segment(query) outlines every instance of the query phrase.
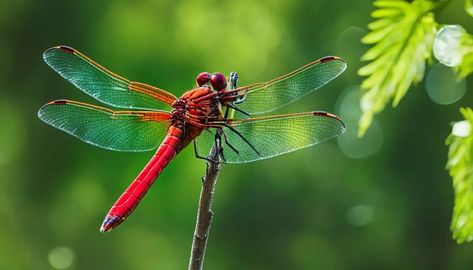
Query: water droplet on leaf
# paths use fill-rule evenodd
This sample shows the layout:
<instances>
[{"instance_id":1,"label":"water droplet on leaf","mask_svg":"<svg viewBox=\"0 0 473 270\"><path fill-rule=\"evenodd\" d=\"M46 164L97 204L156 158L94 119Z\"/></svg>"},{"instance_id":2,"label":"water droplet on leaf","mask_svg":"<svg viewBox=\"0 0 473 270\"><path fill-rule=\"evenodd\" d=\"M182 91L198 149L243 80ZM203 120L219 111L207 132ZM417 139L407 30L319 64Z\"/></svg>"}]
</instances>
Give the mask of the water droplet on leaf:
<instances>
[{"instance_id":1,"label":"water droplet on leaf","mask_svg":"<svg viewBox=\"0 0 473 270\"><path fill-rule=\"evenodd\" d=\"M458 66L461 63L463 56L461 45L461 40L462 36L466 33L465 29L459 25L446 25L440 29L437 33L434 41L433 50L435 58L441 63L447 66L452 67Z\"/></svg>"},{"instance_id":2,"label":"water droplet on leaf","mask_svg":"<svg viewBox=\"0 0 473 270\"><path fill-rule=\"evenodd\" d=\"M456 122L453 126L452 130L452 134L455 136L460 137L466 137L470 135L471 131L471 127L470 123L466 120L464 120L462 121Z\"/></svg>"}]
</instances>

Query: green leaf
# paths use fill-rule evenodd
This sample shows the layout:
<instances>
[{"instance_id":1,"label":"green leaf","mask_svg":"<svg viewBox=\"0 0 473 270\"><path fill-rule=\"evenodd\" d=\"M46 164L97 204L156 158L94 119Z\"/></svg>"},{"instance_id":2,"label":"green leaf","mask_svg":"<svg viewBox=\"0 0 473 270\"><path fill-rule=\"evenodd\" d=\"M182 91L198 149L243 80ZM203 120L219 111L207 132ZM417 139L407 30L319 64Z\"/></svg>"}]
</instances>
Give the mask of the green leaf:
<instances>
[{"instance_id":1,"label":"green leaf","mask_svg":"<svg viewBox=\"0 0 473 270\"><path fill-rule=\"evenodd\" d=\"M460 111L465 119L465 121L458 122L455 124L451 134L447 138L446 143L449 147L447 167L453 180L453 185L455 196L455 201L451 226L453 237L459 243L473 241L473 162L472 158L473 150L473 135L470 130L473 126L473 110L470 108L462 108Z\"/></svg>"},{"instance_id":2,"label":"green leaf","mask_svg":"<svg viewBox=\"0 0 473 270\"><path fill-rule=\"evenodd\" d=\"M457 67L460 79L461 78L463 78L469 75L473 72L473 36L469 34L464 34L461 39L460 49L463 56L460 65Z\"/></svg>"},{"instance_id":3,"label":"green leaf","mask_svg":"<svg viewBox=\"0 0 473 270\"><path fill-rule=\"evenodd\" d=\"M459 76L461 78L463 78L467 76L473 72L473 53L471 53L464 55L461 64L457 67Z\"/></svg>"},{"instance_id":4,"label":"green leaf","mask_svg":"<svg viewBox=\"0 0 473 270\"><path fill-rule=\"evenodd\" d=\"M373 18L379 18L368 25L371 30L361 41L366 44L375 44L362 56L362 60L371 62L359 69L358 74L366 77L362 84L364 94L361 101L362 115L359 122L359 136L363 135L369 127L374 115L384 110L386 104L392 100L393 106L397 106L407 92L411 85L420 82L424 75L426 61L431 58L433 41L435 36L437 25L432 12L436 7L436 3L426 0L416 0L412 2L401 0L376 0L373 5L379 8L372 13Z\"/></svg>"},{"instance_id":5,"label":"green leaf","mask_svg":"<svg viewBox=\"0 0 473 270\"><path fill-rule=\"evenodd\" d=\"M401 0L377 0L379 1L375 1L373 5L376 7L381 8L404 8L407 4L405 1Z\"/></svg>"}]
</instances>

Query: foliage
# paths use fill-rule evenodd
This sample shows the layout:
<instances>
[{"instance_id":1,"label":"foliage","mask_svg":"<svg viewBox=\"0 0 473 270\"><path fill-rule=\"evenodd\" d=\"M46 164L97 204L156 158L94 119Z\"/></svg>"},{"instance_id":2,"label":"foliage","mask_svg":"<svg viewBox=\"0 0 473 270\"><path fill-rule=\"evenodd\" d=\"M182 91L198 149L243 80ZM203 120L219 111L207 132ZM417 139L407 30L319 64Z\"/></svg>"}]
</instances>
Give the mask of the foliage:
<instances>
[{"instance_id":1,"label":"foliage","mask_svg":"<svg viewBox=\"0 0 473 270\"><path fill-rule=\"evenodd\" d=\"M467 33L465 29L458 25L447 25L438 31L433 11L446 5L449 1L445 0L436 1L422 0L407 1L401 0L376 0L373 5L378 9L371 14L376 20L368 25L371 31L361 41L366 44L375 44L362 56L362 60L371 62L359 69L357 74L368 77L363 81L361 87L365 92L361 99L362 116L359 121L358 135L362 136L370 126L374 115L382 111L391 100L394 107L398 105L410 87L423 79L426 62L432 57L432 48L435 56L442 64L454 68L461 79L473 73L473 36ZM469 135L464 137L455 135L453 131L446 141L450 147L449 160L447 166L453 179L453 184L455 191L455 204L451 228L453 232L453 236L459 243L473 240L473 176L471 156L473 135ZM473 121L473 111L469 108L465 108L460 111L471 125ZM473 4L471 0L465 0L465 10L471 17L473 14Z\"/></svg>"},{"instance_id":2,"label":"foliage","mask_svg":"<svg viewBox=\"0 0 473 270\"><path fill-rule=\"evenodd\" d=\"M425 0L416 0L411 3L401 0L378 0L373 3L378 9L371 14L376 20L367 26L372 30L361 41L366 44L376 44L362 56L362 60L371 62L358 70L358 74L362 76L368 76L363 82L361 86L366 91L361 100L361 105L363 113L359 122L359 136L363 135L371 124L374 114L381 112L389 101L393 98L393 106L397 106L412 84L421 81L424 75L426 61L431 55L431 50L437 26L432 10L436 7L435 3Z\"/></svg>"},{"instance_id":3,"label":"foliage","mask_svg":"<svg viewBox=\"0 0 473 270\"><path fill-rule=\"evenodd\" d=\"M460 77L465 77L469 75L473 72L473 36L469 34L465 33L462 37L460 43L462 56L462 60L459 66L457 67L458 71Z\"/></svg>"},{"instance_id":4,"label":"foliage","mask_svg":"<svg viewBox=\"0 0 473 270\"><path fill-rule=\"evenodd\" d=\"M452 132L447 139L446 142L449 147L448 159L447 167L453 179L453 185L455 193L455 203L451 227L453 234L453 238L460 243L473 240L473 162L472 158L473 148L473 134L470 132L473 125L473 110L470 108L463 108L460 110L466 121L459 122L455 125L462 125L467 131L455 131L455 126Z\"/></svg>"},{"instance_id":5,"label":"foliage","mask_svg":"<svg viewBox=\"0 0 473 270\"><path fill-rule=\"evenodd\" d=\"M465 11L466 11L468 15L473 16L473 1L471 0L465 0Z\"/></svg>"}]
</instances>

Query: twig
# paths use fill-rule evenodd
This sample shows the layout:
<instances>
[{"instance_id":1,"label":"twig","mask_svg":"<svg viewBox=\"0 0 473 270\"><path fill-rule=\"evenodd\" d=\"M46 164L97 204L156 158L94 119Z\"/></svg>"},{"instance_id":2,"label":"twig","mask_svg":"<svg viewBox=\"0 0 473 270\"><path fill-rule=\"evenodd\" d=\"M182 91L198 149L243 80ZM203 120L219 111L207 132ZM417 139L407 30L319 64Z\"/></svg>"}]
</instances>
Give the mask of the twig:
<instances>
[{"instance_id":1,"label":"twig","mask_svg":"<svg viewBox=\"0 0 473 270\"><path fill-rule=\"evenodd\" d=\"M221 130L218 130L215 142L208 157L207 164L206 174L202 179L202 188L200 196L197 218L193 240L191 253L188 270L199 270L203 269L204 258L211 224L212 223L213 213L211 209L216 181L221 167L220 156L221 148L220 141L221 139L220 134Z\"/></svg>"}]
</instances>

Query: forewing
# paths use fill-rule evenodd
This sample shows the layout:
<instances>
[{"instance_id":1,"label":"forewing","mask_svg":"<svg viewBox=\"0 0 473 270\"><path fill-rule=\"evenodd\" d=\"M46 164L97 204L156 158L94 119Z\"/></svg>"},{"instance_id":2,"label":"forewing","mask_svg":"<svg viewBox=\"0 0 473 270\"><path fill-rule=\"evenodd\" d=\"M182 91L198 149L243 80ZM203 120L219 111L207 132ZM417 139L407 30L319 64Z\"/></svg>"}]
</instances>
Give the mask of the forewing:
<instances>
[{"instance_id":1,"label":"forewing","mask_svg":"<svg viewBox=\"0 0 473 270\"><path fill-rule=\"evenodd\" d=\"M346 68L346 64L343 59L333 56L329 56L310 63L290 73L267 82L241 87L236 89L237 94L244 97L244 101L237 105L238 108L252 115L266 113L275 110L292 102L320 88L341 74Z\"/></svg>"},{"instance_id":2,"label":"forewing","mask_svg":"<svg viewBox=\"0 0 473 270\"><path fill-rule=\"evenodd\" d=\"M245 163L269 158L287 153L323 142L339 135L345 131L345 125L337 116L324 112L308 112L303 113L273 116L269 117L249 118L232 121L228 123L230 127L223 127L227 142L222 142L224 159L226 163ZM196 139L198 155L207 156L214 138L214 133L204 132Z\"/></svg>"},{"instance_id":3,"label":"forewing","mask_svg":"<svg viewBox=\"0 0 473 270\"><path fill-rule=\"evenodd\" d=\"M78 88L91 96L104 103L118 108L139 109L153 109L157 108L164 103L170 105L177 98L169 92L146 84L136 82L132 82L125 78L113 73L78 51L72 48L64 46L58 46L49 49L44 52L43 57L46 63L59 74Z\"/></svg>"},{"instance_id":4,"label":"forewing","mask_svg":"<svg viewBox=\"0 0 473 270\"><path fill-rule=\"evenodd\" d=\"M151 150L157 147L168 130L169 124L169 113L162 111L112 111L108 109L79 102L64 100L58 100L46 104L39 110L38 114L39 118L50 125L68 133L87 143L107 149L118 151L129 151L134 152Z\"/></svg>"}]
</instances>

